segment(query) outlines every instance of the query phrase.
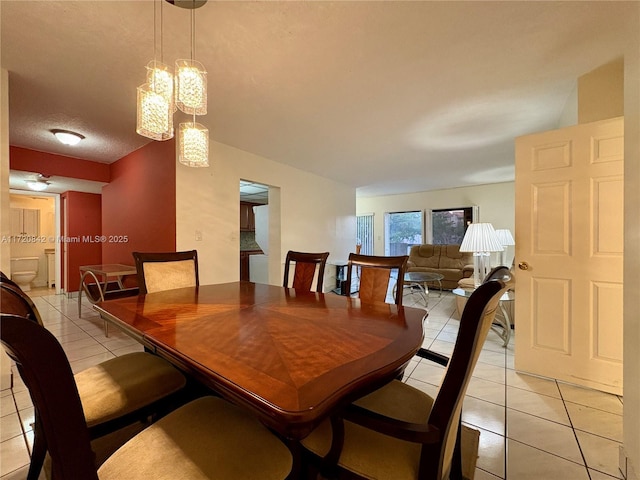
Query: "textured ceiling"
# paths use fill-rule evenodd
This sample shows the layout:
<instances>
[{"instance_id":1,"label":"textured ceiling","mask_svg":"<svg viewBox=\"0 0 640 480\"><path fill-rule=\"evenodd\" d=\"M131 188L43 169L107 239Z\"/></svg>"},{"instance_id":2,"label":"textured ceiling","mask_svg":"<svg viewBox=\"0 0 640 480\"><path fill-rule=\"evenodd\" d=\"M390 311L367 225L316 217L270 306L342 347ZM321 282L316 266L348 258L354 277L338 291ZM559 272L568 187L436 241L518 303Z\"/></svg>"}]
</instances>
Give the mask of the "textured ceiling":
<instances>
[{"instance_id":1,"label":"textured ceiling","mask_svg":"<svg viewBox=\"0 0 640 480\"><path fill-rule=\"evenodd\" d=\"M560 115L575 88L577 77L622 55L626 28L637 28L639 2L396 2L392 1L322 2L243 2L210 0L196 12L197 57L209 70L209 114L198 119L208 127L214 140L357 187L359 195L400 193L513 180L513 138L519 135L558 127ZM144 82L144 65L154 57L154 3L149 1L0 1L2 64L10 73L10 144L103 162L112 162L149 142L135 133L135 88ZM163 19L163 57L166 63L189 56L189 11L161 2ZM56 127L81 132L87 138L75 149L57 144L49 131Z\"/></svg>"}]
</instances>

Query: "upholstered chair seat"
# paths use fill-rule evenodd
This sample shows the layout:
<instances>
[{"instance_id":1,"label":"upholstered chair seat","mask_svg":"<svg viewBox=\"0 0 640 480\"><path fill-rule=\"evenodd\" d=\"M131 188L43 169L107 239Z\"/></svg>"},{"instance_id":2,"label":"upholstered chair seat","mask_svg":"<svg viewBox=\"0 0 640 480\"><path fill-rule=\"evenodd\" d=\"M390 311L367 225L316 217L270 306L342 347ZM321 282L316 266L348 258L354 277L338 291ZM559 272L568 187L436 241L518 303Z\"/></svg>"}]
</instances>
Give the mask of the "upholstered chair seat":
<instances>
[{"instance_id":1,"label":"upholstered chair seat","mask_svg":"<svg viewBox=\"0 0 640 480\"><path fill-rule=\"evenodd\" d=\"M350 422L345 422L344 445L339 461L340 466L368 478L403 480L413 480L417 478L421 445L394 438ZM392 383L355 402L359 406L388 417L411 423L426 425L434 400L428 395L395 379ZM301 441L303 446L321 458L328 454L332 443L332 429L330 420L326 420L307 437Z\"/></svg>"},{"instance_id":2,"label":"upholstered chair seat","mask_svg":"<svg viewBox=\"0 0 640 480\"><path fill-rule=\"evenodd\" d=\"M99 480L187 479L191 480L220 479L249 479L274 480L286 478L292 467L292 457L286 446L255 419L238 408L219 398L207 396L193 401L160 420L136 436L113 454L98 470Z\"/></svg>"},{"instance_id":3,"label":"upholstered chair seat","mask_svg":"<svg viewBox=\"0 0 640 480\"><path fill-rule=\"evenodd\" d=\"M111 359L77 373L74 377L77 385L88 428L129 414L170 395L184 387L186 382L184 376L176 369L166 361L156 356L142 352L136 352Z\"/></svg>"}]
</instances>

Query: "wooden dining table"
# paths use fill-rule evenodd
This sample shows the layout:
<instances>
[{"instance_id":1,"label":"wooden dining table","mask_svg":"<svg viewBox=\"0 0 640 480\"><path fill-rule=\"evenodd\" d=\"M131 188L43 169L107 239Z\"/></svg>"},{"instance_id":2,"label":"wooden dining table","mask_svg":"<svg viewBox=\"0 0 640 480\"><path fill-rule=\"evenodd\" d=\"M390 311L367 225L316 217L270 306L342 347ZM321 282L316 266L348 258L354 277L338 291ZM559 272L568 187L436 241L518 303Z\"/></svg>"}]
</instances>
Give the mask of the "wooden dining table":
<instances>
[{"instance_id":1,"label":"wooden dining table","mask_svg":"<svg viewBox=\"0 0 640 480\"><path fill-rule=\"evenodd\" d=\"M93 306L103 318L122 329L150 350L163 357L227 399L255 413L266 425L285 437L294 440L303 438L324 418L348 403L370 392L397 377L422 345L424 310L385 304L365 304L358 299L327 293L303 292L276 286L241 281L236 282L178 289L101 302Z\"/></svg>"}]
</instances>

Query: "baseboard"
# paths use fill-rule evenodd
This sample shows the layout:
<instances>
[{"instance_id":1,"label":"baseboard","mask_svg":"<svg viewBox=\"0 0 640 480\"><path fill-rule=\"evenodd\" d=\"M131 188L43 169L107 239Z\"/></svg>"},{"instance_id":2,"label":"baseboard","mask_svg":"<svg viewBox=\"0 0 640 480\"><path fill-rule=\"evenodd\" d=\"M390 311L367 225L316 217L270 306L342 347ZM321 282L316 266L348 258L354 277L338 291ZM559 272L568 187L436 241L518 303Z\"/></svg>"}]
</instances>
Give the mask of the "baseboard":
<instances>
[{"instance_id":1,"label":"baseboard","mask_svg":"<svg viewBox=\"0 0 640 480\"><path fill-rule=\"evenodd\" d=\"M640 476L636 475L636 470L633 465L626 453L624 446L620 446L619 451L619 469L622 474L624 480L640 480Z\"/></svg>"}]
</instances>

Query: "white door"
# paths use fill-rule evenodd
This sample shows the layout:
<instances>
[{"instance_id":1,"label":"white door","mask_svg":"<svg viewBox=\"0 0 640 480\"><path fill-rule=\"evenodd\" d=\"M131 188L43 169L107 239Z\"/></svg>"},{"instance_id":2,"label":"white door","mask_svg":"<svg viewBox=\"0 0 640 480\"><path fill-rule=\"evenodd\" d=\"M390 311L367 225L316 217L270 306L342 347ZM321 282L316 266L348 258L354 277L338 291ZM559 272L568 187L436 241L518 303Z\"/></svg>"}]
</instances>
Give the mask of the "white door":
<instances>
[{"instance_id":1,"label":"white door","mask_svg":"<svg viewBox=\"0 0 640 480\"><path fill-rule=\"evenodd\" d=\"M622 394L623 324L623 117L516 138L516 325L515 366L517 370L553 378L617 394Z\"/></svg>"}]
</instances>

